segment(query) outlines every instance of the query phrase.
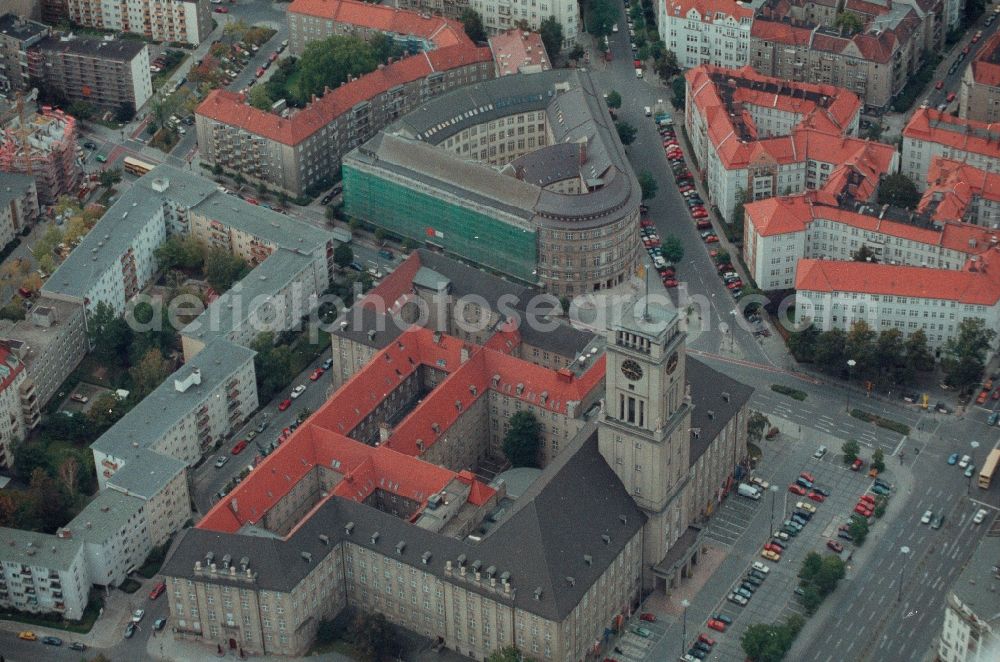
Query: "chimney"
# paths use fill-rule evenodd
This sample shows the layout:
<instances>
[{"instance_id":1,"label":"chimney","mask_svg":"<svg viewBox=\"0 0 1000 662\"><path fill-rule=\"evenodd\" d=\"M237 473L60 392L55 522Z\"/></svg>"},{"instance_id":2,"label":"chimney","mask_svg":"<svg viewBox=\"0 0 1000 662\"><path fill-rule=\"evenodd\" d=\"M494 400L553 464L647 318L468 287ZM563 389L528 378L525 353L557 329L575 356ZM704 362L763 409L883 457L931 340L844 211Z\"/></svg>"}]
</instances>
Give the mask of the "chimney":
<instances>
[{"instance_id":1,"label":"chimney","mask_svg":"<svg viewBox=\"0 0 1000 662\"><path fill-rule=\"evenodd\" d=\"M391 433L391 429L389 425L386 421L381 421L379 424L379 437L380 443L384 444L389 440Z\"/></svg>"},{"instance_id":2,"label":"chimney","mask_svg":"<svg viewBox=\"0 0 1000 662\"><path fill-rule=\"evenodd\" d=\"M175 390L182 393L187 391L192 385L200 385L201 381L201 373L200 368L194 368L188 375L182 378L175 378Z\"/></svg>"},{"instance_id":3,"label":"chimney","mask_svg":"<svg viewBox=\"0 0 1000 662\"><path fill-rule=\"evenodd\" d=\"M345 524L345 533L350 536L355 526L353 521L351 521Z\"/></svg>"}]
</instances>

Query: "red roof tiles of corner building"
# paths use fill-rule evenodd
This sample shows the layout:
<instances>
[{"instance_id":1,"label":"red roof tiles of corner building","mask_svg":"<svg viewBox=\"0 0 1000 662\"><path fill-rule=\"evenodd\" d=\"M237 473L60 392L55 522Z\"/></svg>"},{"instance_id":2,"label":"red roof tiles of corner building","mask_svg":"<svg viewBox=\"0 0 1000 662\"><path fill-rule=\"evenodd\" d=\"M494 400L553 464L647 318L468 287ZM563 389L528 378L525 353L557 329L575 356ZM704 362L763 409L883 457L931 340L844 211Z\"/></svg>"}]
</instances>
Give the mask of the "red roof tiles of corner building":
<instances>
[{"instance_id":1,"label":"red roof tiles of corner building","mask_svg":"<svg viewBox=\"0 0 1000 662\"><path fill-rule=\"evenodd\" d=\"M915 112L903 131L904 138L934 142L962 151L975 153L1000 159L1000 123L987 123L958 118L946 113L928 108L921 108Z\"/></svg>"},{"instance_id":2,"label":"red roof tiles of corner building","mask_svg":"<svg viewBox=\"0 0 1000 662\"><path fill-rule=\"evenodd\" d=\"M244 102L240 93L214 89L197 108L196 113L213 120L244 129L249 132L286 145L297 145L361 102L366 101L396 86L419 80L436 71L442 71L491 60L490 49L466 44L458 44L426 53L419 53L384 66L328 92L303 109L296 111L288 118L255 108Z\"/></svg>"},{"instance_id":3,"label":"red roof tiles of corner building","mask_svg":"<svg viewBox=\"0 0 1000 662\"><path fill-rule=\"evenodd\" d=\"M967 304L993 306L1000 300L1000 283L992 270L977 272L859 262L805 259L798 262L795 288L801 292L854 292L877 295L890 295L943 300L954 300Z\"/></svg>"},{"instance_id":4,"label":"red roof tiles of corner building","mask_svg":"<svg viewBox=\"0 0 1000 662\"><path fill-rule=\"evenodd\" d=\"M378 311L390 311L396 303L404 300L407 295L412 293L412 282L421 265L418 252L413 251L410 255L379 283L366 294L359 305L366 308L372 308Z\"/></svg>"},{"instance_id":5,"label":"red roof tiles of corner building","mask_svg":"<svg viewBox=\"0 0 1000 662\"><path fill-rule=\"evenodd\" d=\"M432 40L440 47L462 42L471 43L464 31L462 24L458 21L437 16L354 0L295 0L287 8L289 14L302 14L389 33L414 36Z\"/></svg>"},{"instance_id":6,"label":"red roof tiles of corner building","mask_svg":"<svg viewBox=\"0 0 1000 662\"><path fill-rule=\"evenodd\" d=\"M749 3L745 3L734 0L666 0L666 7L671 16L686 17L692 9L696 10L703 20L709 20L714 21L719 13L734 17L738 20L742 18L752 18L753 10Z\"/></svg>"},{"instance_id":7,"label":"red roof tiles of corner building","mask_svg":"<svg viewBox=\"0 0 1000 662\"><path fill-rule=\"evenodd\" d=\"M923 196L921 204L926 204L924 200L934 191L944 192L962 184L972 193L981 198L1000 203L1000 173L985 171L965 163L937 156L932 159L927 176L928 189Z\"/></svg>"}]
</instances>

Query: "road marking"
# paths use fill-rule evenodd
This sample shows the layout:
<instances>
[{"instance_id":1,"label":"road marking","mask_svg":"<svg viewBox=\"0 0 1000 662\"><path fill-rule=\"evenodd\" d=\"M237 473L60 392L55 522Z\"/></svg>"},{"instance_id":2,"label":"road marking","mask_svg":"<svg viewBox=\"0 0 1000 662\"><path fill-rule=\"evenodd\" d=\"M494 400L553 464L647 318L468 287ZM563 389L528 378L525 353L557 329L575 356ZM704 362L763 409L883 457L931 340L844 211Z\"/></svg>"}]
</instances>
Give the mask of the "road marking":
<instances>
[{"instance_id":1,"label":"road marking","mask_svg":"<svg viewBox=\"0 0 1000 662\"><path fill-rule=\"evenodd\" d=\"M956 546L956 548L952 554L951 553L951 557L953 560L957 558L958 555L960 550Z\"/></svg>"},{"instance_id":2,"label":"road marking","mask_svg":"<svg viewBox=\"0 0 1000 662\"><path fill-rule=\"evenodd\" d=\"M878 605L882 605L886 597L884 593L880 596L878 603Z\"/></svg>"}]
</instances>

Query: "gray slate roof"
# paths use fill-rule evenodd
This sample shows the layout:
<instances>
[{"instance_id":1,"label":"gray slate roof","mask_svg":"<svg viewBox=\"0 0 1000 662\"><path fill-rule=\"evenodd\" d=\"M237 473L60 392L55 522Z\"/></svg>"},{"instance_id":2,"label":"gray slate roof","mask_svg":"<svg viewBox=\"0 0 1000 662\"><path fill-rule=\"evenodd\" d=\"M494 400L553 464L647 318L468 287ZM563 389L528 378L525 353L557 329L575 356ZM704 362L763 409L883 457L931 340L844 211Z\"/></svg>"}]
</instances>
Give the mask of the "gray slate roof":
<instances>
[{"instance_id":1,"label":"gray slate roof","mask_svg":"<svg viewBox=\"0 0 1000 662\"><path fill-rule=\"evenodd\" d=\"M98 37L90 37L73 35L72 37L48 37L39 42L38 48L47 52L65 53L121 62L129 62L147 47L146 43L138 40L124 39L105 40Z\"/></svg>"},{"instance_id":2,"label":"gray slate roof","mask_svg":"<svg viewBox=\"0 0 1000 662\"><path fill-rule=\"evenodd\" d=\"M185 470L186 464L179 459L143 448L129 448L123 455L124 466L113 474L108 480L108 486L148 500L159 493L168 483Z\"/></svg>"},{"instance_id":3,"label":"gray slate roof","mask_svg":"<svg viewBox=\"0 0 1000 662\"><path fill-rule=\"evenodd\" d=\"M285 592L293 590L332 548L318 538L324 533L333 545L345 540L371 548L481 594L500 596L485 578L480 582L458 576L457 557L465 553L469 564L480 559L484 570L495 565L497 573L510 572L515 605L545 618L562 621L640 529L646 520L598 451L595 425L588 426L515 504L515 510L479 543L463 541L430 532L363 504L336 497L325 503L285 541L194 529L187 530L162 570L166 576L194 578L193 566L211 550L217 559L228 553L236 560L248 556L260 589ZM444 571L447 559L457 565L453 577ZM399 541L407 542L402 556L395 551ZM433 555L426 566L420 560L425 551ZM344 532L347 521L355 523L351 535ZM310 552L312 561L304 561L300 552ZM542 589L540 600L533 598L537 587ZM377 543L370 542L374 532L380 533ZM609 535L610 544L603 543L601 535ZM584 555L592 556L592 564L585 563ZM203 579L223 584L228 581Z\"/></svg>"},{"instance_id":4,"label":"gray slate roof","mask_svg":"<svg viewBox=\"0 0 1000 662\"><path fill-rule=\"evenodd\" d=\"M9 172L4 172L0 186L0 206L5 206L9 205L11 201L22 198L24 194L34 183L35 179L33 176Z\"/></svg>"},{"instance_id":5,"label":"gray slate roof","mask_svg":"<svg viewBox=\"0 0 1000 662\"><path fill-rule=\"evenodd\" d=\"M728 423L749 400L755 389L712 368L688 354L686 358L686 376L691 388L691 395L694 406L691 416L691 428L701 428L700 436L696 438L692 435L689 461L692 467ZM724 400L723 393L728 393L729 401ZM713 417L709 417L709 411L713 412Z\"/></svg>"},{"instance_id":6,"label":"gray slate roof","mask_svg":"<svg viewBox=\"0 0 1000 662\"><path fill-rule=\"evenodd\" d=\"M94 449L117 458L128 457L134 448L147 448L163 437L170 428L194 410L207 396L210 391L232 375L245 362L254 358L256 352L223 339L217 339L208 345L185 365L174 373L91 445ZM175 389L175 379L186 377L196 368L201 370L201 385L191 385L184 393Z\"/></svg>"},{"instance_id":7,"label":"gray slate roof","mask_svg":"<svg viewBox=\"0 0 1000 662\"><path fill-rule=\"evenodd\" d=\"M61 570L69 570L80 551L83 541L73 538L69 539L61 538L55 535L10 528L0 527L0 561Z\"/></svg>"},{"instance_id":8,"label":"gray slate roof","mask_svg":"<svg viewBox=\"0 0 1000 662\"><path fill-rule=\"evenodd\" d=\"M1000 589L1000 581L997 577L997 568L1000 564L1000 537L986 535L980 538L979 544L951 589L955 596L971 609L978 618L986 620L995 625L1000 621L1000 599L997 594ZM987 526L995 514L989 513L987 519L981 526Z\"/></svg>"},{"instance_id":9,"label":"gray slate roof","mask_svg":"<svg viewBox=\"0 0 1000 662\"><path fill-rule=\"evenodd\" d=\"M64 527L72 532L73 537L89 543L101 545L121 529L124 522L139 512L144 504L144 500L113 490L106 489L99 492L91 502L72 520Z\"/></svg>"}]
</instances>

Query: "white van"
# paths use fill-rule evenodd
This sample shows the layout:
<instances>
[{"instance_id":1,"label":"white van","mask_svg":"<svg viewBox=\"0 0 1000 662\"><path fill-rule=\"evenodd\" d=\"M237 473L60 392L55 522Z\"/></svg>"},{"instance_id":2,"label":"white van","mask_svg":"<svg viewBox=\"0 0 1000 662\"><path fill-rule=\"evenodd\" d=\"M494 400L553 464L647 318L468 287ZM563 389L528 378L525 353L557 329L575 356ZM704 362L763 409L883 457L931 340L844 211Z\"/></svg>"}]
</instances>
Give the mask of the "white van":
<instances>
[{"instance_id":1,"label":"white van","mask_svg":"<svg viewBox=\"0 0 1000 662\"><path fill-rule=\"evenodd\" d=\"M643 70L640 68L635 68L636 78L641 79L643 78Z\"/></svg>"},{"instance_id":2,"label":"white van","mask_svg":"<svg viewBox=\"0 0 1000 662\"><path fill-rule=\"evenodd\" d=\"M618 33L619 31L619 27L617 23L615 23L614 25L613 23L612 32L614 33Z\"/></svg>"}]
</instances>

